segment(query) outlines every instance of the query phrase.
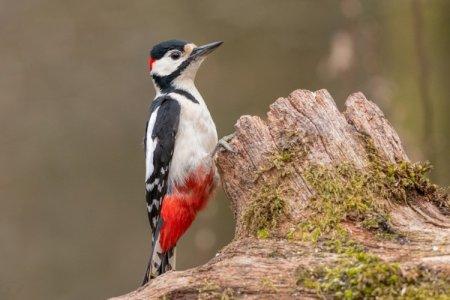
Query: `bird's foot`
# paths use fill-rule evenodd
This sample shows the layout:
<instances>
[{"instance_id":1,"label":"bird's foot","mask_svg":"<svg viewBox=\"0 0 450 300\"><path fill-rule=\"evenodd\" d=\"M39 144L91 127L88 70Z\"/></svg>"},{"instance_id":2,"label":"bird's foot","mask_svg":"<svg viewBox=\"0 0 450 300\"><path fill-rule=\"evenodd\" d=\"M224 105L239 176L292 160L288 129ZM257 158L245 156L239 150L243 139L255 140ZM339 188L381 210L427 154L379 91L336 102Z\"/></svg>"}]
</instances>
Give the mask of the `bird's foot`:
<instances>
[{"instance_id":1,"label":"bird's foot","mask_svg":"<svg viewBox=\"0 0 450 300\"><path fill-rule=\"evenodd\" d=\"M235 135L235 133L233 133L228 135L227 135L220 139L217 144L213 152L212 153L212 157L216 156L215 155L220 149L221 148L232 153L237 153L229 143L231 140Z\"/></svg>"},{"instance_id":2,"label":"bird's foot","mask_svg":"<svg viewBox=\"0 0 450 300\"><path fill-rule=\"evenodd\" d=\"M219 147L219 148L221 147L226 150L233 153L237 153L236 152L233 148L229 143L231 140L235 135L235 133L234 133L227 135L223 137L219 140L217 145L216 148Z\"/></svg>"}]
</instances>

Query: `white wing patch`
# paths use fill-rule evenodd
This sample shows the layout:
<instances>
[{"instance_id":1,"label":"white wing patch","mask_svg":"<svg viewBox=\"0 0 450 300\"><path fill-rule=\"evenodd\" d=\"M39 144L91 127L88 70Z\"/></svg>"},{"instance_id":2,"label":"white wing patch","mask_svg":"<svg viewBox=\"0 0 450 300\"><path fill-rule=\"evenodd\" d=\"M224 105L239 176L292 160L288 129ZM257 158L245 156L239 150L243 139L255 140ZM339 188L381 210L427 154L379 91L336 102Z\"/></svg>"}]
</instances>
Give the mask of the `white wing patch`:
<instances>
[{"instance_id":1,"label":"white wing patch","mask_svg":"<svg viewBox=\"0 0 450 300\"><path fill-rule=\"evenodd\" d=\"M159 109L159 106L151 115L148 123L146 139L146 171L145 180L146 180L150 177L154 170L153 161L153 154L157 144L157 139L152 140L152 134L156 119L157 114ZM147 190L151 190L151 188L147 188Z\"/></svg>"}]
</instances>

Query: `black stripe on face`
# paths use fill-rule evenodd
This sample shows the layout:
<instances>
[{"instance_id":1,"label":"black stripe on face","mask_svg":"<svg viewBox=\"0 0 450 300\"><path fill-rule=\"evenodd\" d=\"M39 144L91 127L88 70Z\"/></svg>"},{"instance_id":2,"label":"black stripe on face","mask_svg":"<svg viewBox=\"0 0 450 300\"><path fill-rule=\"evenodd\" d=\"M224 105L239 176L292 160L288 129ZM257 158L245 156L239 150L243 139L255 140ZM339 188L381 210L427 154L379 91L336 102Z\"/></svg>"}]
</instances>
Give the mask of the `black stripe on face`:
<instances>
[{"instance_id":1,"label":"black stripe on face","mask_svg":"<svg viewBox=\"0 0 450 300\"><path fill-rule=\"evenodd\" d=\"M192 57L188 57L185 61L183 61L180 65L175 71L168 75L164 76L159 76L155 74L152 77L156 85L162 90L166 90L172 88L172 83L189 65L192 61L193 59Z\"/></svg>"}]
</instances>

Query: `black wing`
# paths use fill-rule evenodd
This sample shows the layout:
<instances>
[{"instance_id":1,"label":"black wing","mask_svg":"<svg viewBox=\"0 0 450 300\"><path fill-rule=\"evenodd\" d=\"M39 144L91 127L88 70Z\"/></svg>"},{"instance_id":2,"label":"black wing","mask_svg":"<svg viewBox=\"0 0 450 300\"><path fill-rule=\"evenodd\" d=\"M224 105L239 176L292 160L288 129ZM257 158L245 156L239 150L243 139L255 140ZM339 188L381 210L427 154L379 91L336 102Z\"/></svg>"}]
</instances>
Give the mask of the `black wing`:
<instances>
[{"instance_id":1,"label":"black wing","mask_svg":"<svg viewBox=\"0 0 450 300\"><path fill-rule=\"evenodd\" d=\"M156 113L156 118L154 124L150 129L148 125L146 131L151 130L151 139L149 140L146 132L145 145L146 149L153 149L151 157L147 155L146 160L150 158L153 170L146 180L146 198L150 225L153 232L155 232L158 221L163 198L167 192L168 184L169 167L171 162L175 144L175 139L178 129L181 108L179 103L175 100L167 96L161 96L153 101L151 108L151 116Z\"/></svg>"}]
</instances>

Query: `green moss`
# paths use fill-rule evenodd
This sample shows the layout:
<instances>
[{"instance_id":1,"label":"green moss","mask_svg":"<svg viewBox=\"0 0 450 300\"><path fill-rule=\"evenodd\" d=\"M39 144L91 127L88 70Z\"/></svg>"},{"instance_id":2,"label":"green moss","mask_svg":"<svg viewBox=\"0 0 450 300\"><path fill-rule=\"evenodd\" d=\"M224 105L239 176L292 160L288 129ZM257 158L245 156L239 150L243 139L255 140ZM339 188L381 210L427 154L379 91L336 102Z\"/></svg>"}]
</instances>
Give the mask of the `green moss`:
<instances>
[{"instance_id":1,"label":"green moss","mask_svg":"<svg viewBox=\"0 0 450 300\"><path fill-rule=\"evenodd\" d=\"M423 299L444 299L450 292L450 282L446 279L431 271L423 268L417 268L410 270L402 271L397 264L384 262L375 256L361 251L356 251L347 253L332 266L318 266L312 270L301 268L297 269L297 284L309 289L315 290L318 294L327 297L331 296L338 299L371 299L378 298Z\"/></svg>"},{"instance_id":2,"label":"green moss","mask_svg":"<svg viewBox=\"0 0 450 300\"><path fill-rule=\"evenodd\" d=\"M297 146L284 148L268 155L267 165L263 166L258 170L256 178L254 181L256 187L249 204L242 216L241 220L247 231L261 239L266 239L271 236L271 232L279 223L280 217L287 216L286 209L286 202L283 198L283 193L285 190L284 181L285 177L290 176L294 171L293 167L294 159L298 157Z\"/></svg>"},{"instance_id":3,"label":"green moss","mask_svg":"<svg viewBox=\"0 0 450 300\"><path fill-rule=\"evenodd\" d=\"M295 156L297 156L294 149L283 149L274 153L270 156L268 161L268 165L261 167L258 172L258 178L262 173L266 173L272 170L276 170L274 175L275 179L283 178L289 175L293 172L293 168L291 164Z\"/></svg>"},{"instance_id":4,"label":"green moss","mask_svg":"<svg viewBox=\"0 0 450 300\"><path fill-rule=\"evenodd\" d=\"M284 149L280 151L273 156L272 161L277 169L280 169L286 165L284 164L291 162L294 156L294 152L288 149Z\"/></svg>"},{"instance_id":5,"label":"green moss","mask_svg":"<svg viewBox=\"0 0 450 300\"><path fill-rule=\"evenodd\" d=\"M431 168L428 163L413 163L407 162L387 163L380 157L370 138L364 137L369 161L367 168L360 169L349 163L344 163L334 166L304 165L302 159L306 154L307 143L288 147L270 157L270 165L260 172L266 172L265 186L253 197L251 204L245 213L243 219L248 230L263 239L269 237L272 228L276 226L286 210L281 191L284 177L293 175L294 164L301 163L304 170L302 176L315 191L306 208L304 218L297 226L286 233L286 238L290 240L298 239L313 243L316 247L339 254L335 262L331 265L318 266L312 269L299 269L297 273L297 283L303 287L311 289L326 298L350 299L393 298L416 299L444 299L450 292L450 282L423 268L415 268L406 272L394 263L385 262L370 253L361 245L351 239L344 225L348 221L372 232L380 238L395 240L402 242L406 241L405 237L391 226L389 212L393 204L400 205L412 205L417 201L433 201L444 213L448 213L449 203L447 195L429 181L427 175Z\"/></svg>"},{"instance_id":6,"label":"green moss","mask_svg":"<svg viewBox=\"0 0 450 300\"><path fill-rule=\"evenodd\" d=\"M319 266L313 269L299 269L297 273L297 283L306 288L315 290L320 296L344 299L398 298L411 299L445 299L450 293L450 282L423 268L418 268L404 272L397 264L385 262L370 253L361 245L351 239L343 224L349 220L385 239L405 240L401 233L395 232L390 223L389 209L390 204L412 205L417 201L432 201L445 213L449 206L447 195L429 181L427 174L431 168L428 163L399 162L394 164L386 163L380 158L372 144L368 142L370 165L362 171L351 164L345 163L335 166L324 166L314 165L307 168L303 174L309 185L314 188L315 194L310 200L306 209L307 215L297 228L288 232L287 239L299 239L313 243L317 246L339 254L338 259L332 266Z\"/></svg>"},{"instance_id":7,"label":"green moss","mask_svg":"<svg viewBox=\"0 0 450 300\"><path fill-rule=\"evenodd\" d=\"M259 229L257 232L257 237L260 239L265 239L269 238L270 234L268 229L266 228L262 228L264 229Z\"/></svg>"},{"instance_id":8,"label":"green moss","mask_svg":"<svg viewBox=\"0 0 450 300\"><path fill-rule=\"evenodd\" d=\"M291 228L287 233L286 235L286 239L290 240L294 240L295 238L296 229L295 228Z\"/></svg>"},{"instance_id":9,"label":"green moss","mask_svg":"<svg viewBox=\"0 0 450 300\"><path fill-rule=\"evenodd\" d=\"M390 239L403 239L401 233L395 232L390 224L390 219L387 207L391 203L396 203L409 205L418 200L432 201L443 210L449 207L447 195L440 192L436 186L432 184L426 176L430 169L429 163L418 163L402 162L394 164L385 164L376 158L367 169L362 170L355 168L352 164L344 163L333 167L314 165L307 168L304 174L305 178L314 189L316 193L310 200L307 209L310 216L300 223L295 234L290 234L305 240L316 242L323 237L327 238L342 234L342 222L351 221L360 224L362 227L377 233L379 237Z\"/></svg>"},{"instance_id":10,"label":"green moss","mask_svg":"<svg viewBox=\"0 0 450 300\"><path fill-rule=\"evenodd\" d=\"M366 151L370 162L369 171L378 179L386 192L382 195L386 198L408 204L418 198L432 202L445 214L450 214L450 204L447 193L445 190L430 182L428 175L433 166L428 162L424 162L414 163L403 161L396 163L386 163L380 156L370 136L362 135Z\"/></svg>"},{"instance_id":11,"label":"green moss","mask_svg":"<svg viewBox=\"0 0 450 300\"><path fill-rule=\"evenodd\" d=\"M379 180L369 172L365 172L357 169L350 164L340 164L342 165L331 167L327 167L315 165L308 168L304 174L305 178L314 189L316 193L310 200L307 210L311 215L298 225L298 231L295 235L301 239L316 242L321 238L326 236L331 237L341 236L346 233L342 228L342 222L348 220L359 223L364 227L371 230L377 230L387 232L392 232L389 225L389 217L382 205L380 201L375 201L380 195L381 189Z\"/></svg>"},{"instance_id":12,"label":"green moss","mask_svg":"<svg viewBox=\"0 0 450 300\"><path fill-rule=\"evenodd\" d=\"M203 285L198 289L198 300L214 299L229 300L234 298L234 293L232 289L228 288L224 289L217 284L211 281L207 280L205 280Z\"/></svg>"},{"instance_id":13,"label":"green moss","mask_svg":"<svg viewBox=\"0 0 450 300\"><path fill-rule=\"evenodd\" d=\"M278 290L274 283L271 279L267 277L263 277L261 280L261 284L265 289L270 290L270 291L275 293L279 291Z\"/></svg>"},{"instance_id":14,"label":"green moss","mask_svg":"<svg viewBox=\"0 0 450 300\"><path fill-rule=\"evenodd\" d=\"M286 132L286 140L283 145L279 145L279 149L268 156L267 163L259 169L254 180L256 192L253 193L251 201L240 220L243 224L248 232L262 239L270 238L273 229L278 225L280 218L288 216L286 206L286 202L283 198L289 191L285 184L285 178L294 174L295 169L294 164L300 161L306 155L309 142L305 139L300 141L297 137L295 131L291 132Z\"/></svg>"},{"instance_id":15,"label":"green moss","mask_svg":"<svg viewBox=\"0 0 450 300\"><path fill-rule=\"evenodd\" d=\"M243 220L247 230L261 238L267 238L271 229L276 227L281 216L285 215L285 201L282 197L279 188L274 189L265 185L253 198L247 209L243 215Z\"/></svg>"}]
</instances>

